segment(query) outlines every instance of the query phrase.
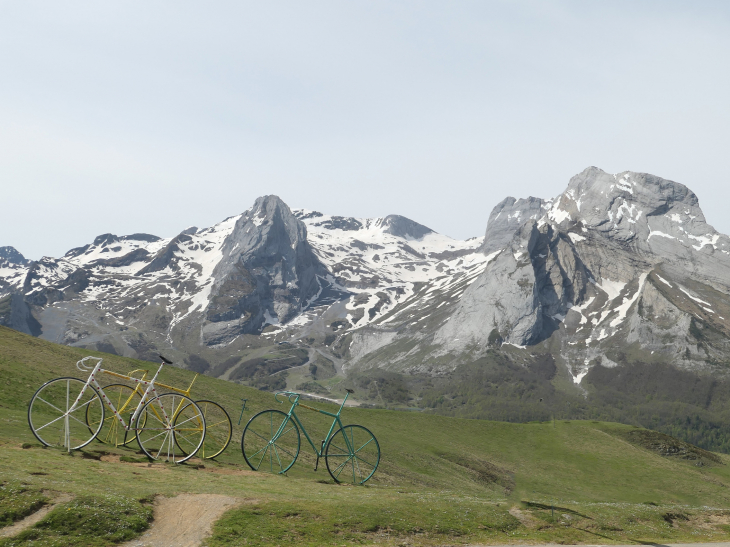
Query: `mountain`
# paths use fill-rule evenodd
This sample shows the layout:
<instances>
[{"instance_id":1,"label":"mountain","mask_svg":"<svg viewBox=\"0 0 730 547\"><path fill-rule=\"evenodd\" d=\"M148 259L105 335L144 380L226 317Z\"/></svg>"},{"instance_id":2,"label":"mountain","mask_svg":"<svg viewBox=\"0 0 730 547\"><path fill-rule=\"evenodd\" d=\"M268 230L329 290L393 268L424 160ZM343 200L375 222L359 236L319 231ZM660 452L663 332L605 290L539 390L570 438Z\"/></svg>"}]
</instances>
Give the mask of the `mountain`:
<instances>
[{"instance_id":1,"label":"mountain","mask_svg":"<svg viewBox=\"0 0 730 547\"><path fill-rule=\"evenodd\" d=\"M706 424L717 418L711 405L721 400L730 359L730 238L715 231L705 220L696 196L684 185L647 174L627 172L612 175L592 166L571 179L566 190L554 199L506 197L488 216L485 236L460 242L398 214L376 219L342 217L289 207L276 196L259 197L251 208L208 229L189 228L170 239L141 233L122 237L107 233L61 257L27 261L14 248L0 248L0 324L56 342L151 360L161 352L199 372L268 389L288 387L325 395L333 382L345 380L358 388L361 401L432 408L443 413L505 419L536 419L557 411L570 415L580 411L627 422L622 408L640 408L667 424L697 407ZM656 413L655 395L669 405L682 398L689 407ZM689 399L682 390L688 382L697 386Z\"/></svg>"}]
</instances>

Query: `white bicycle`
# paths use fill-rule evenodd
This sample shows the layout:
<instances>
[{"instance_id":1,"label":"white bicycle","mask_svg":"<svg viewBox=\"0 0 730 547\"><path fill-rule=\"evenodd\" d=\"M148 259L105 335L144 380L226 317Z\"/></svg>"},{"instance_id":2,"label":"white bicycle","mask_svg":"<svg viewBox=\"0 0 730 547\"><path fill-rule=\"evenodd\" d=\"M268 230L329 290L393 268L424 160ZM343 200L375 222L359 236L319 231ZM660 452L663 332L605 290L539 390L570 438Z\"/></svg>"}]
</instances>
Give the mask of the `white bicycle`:
<instances>
[{"instance_id":1,"label":"white bicycle","mask_svg":"<svg viewBox=\"0 0 730 547\"><path fill-rule=\"evenodd\" d=\"M30 402L28 413L28 422L35 437L46 446L64 448L68 451L81 449L95 439L105 424L105 410L110 410L125 432L133 432L141 449L150 459L182 463L194 456L203 444L205 437L205 418L198 405L187 396L175 393L158 394L154 382L165 364L173 363L160 355L162 362L152 380L144 380L106 370L101 368L102 358L86 357L76 363L77 368L83 372L90 372L87 382L71 377L56 378L47 382L37 390ZM96 379L101 372L135 383L145 390L135 409L126 421L124 416L117 410ZM86 361L97 361L93 367L87 365Z\"/></svg>"}]
</instances>

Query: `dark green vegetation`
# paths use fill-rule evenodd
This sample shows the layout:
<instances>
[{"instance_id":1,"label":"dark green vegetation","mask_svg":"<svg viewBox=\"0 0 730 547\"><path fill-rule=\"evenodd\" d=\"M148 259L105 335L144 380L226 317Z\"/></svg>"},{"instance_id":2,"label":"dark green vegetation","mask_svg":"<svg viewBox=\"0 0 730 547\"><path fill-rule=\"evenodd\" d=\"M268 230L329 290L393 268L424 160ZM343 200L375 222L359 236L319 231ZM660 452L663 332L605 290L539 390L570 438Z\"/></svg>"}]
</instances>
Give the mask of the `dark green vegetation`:
<instances>
[{"instance_id":1,"label":"dark green vegetation","mask_svg":"<svg viewBox=\"0 0 730 547\"><path fill-rule=\"evenodd\" d=\"M57 505L46 517L33 527L22 532L16 536L0 542L0 546L5 547L29 545L36 546L46 546L71 545L83 547L105 546L134 538L149 527L153 515L148 499L144 505L137 500L121 496L110 496L89 495L78 497L70 502Z\"/></svg>"},{"instance_id":2,"label":"dark green vegetation","mask_svg":"<svg viewBox=\"0 0 730 547\"><path fill-rule=\"evenodd\" d=\"M9 482L0 484L0 526L7 526L33 513L42 507L47 501L47 497L42 494L38 489L33 489L25 485L14 482Z\"/></svg>"},{"instance_id":3,"label":"dark green vegetation","mask_svg":"<svg viewBox=\"0 0 730 547\"><path fill-rule=\"evenodd\" d=\"M549 353L535 354L527 361L515 352L492 350L487 356L472 363L460 366L443 376L405 375L377 370L352 375L347 383L359 389L358 397L370 404L390 408L415 408L448 416L518 422L541 421L556 419L613 421L660 431L706 449L730 453L730 381L716 376L680 370L660 362L637 362L624 352L607 356L620 365L614 368L594 367L580 383L586 395L574 389L562 389L556 377L558 365Z\"/></svg>"},{"instance_id":4,"label":"dark green vegetation","mask_svg":"<svg viewBox=\"0 0 730 547\"><path fill-rule=\"evenodd\" d=\"M3 425L0 431L0 481L26 489L31 495L66 493L75 497L68 505L59 507L19 538L3 541L9 546L34 536L33 545L108 545L141 532L149 519L149 501L156 495L211 493L240 497L247 502L226 514L217 524L208 545L350 545L375 542L386 545L531 542L600 543L707 541L730 539L730 457L714 454L631 426L597 421L562 420L523 424L464 419L414 412L351 408L343 410L344 423L359 423L376 433L383 453L381 467L364 487L334 484L322 465L314 473L314 455L304 439L300 459L286 477L247 471L237 444L246 420L263 408L281 408L269 393L204 376L195 383L193 398L217 400L228 409L236 425L242 397L249 399L241 426L235 426L234 441L218 462L191 460L190 465L149 464L141 460L136 447L116 449L95 442L73 456L39 446L26 425L26 405L36 388L51 377L79 374L73 364L90 351L53 344L0 327L0 401ZM330 425L324 416L301 410L299 414L317 443ZM188 386L194 372L166 366L159 379L166 384ZM123 372L152 364L104 354L108 368Z\"/></svg>"}]
</instances>

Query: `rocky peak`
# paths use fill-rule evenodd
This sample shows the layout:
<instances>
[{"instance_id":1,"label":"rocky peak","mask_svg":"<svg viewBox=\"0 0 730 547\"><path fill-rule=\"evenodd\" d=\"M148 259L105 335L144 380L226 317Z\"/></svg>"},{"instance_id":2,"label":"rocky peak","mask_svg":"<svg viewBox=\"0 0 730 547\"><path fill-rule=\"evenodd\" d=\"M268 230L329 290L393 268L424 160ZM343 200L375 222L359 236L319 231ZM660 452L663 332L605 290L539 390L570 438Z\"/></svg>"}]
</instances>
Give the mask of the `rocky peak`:
<instances>
[{"instance_id":1,"label":"rocky peak","mask_svg":"<svg viewBox=\"0 0 730 547\"><path fill-rule=\"evenodd\" d=\"M19 252L15 248L11 246L4 246L0 248L0 263L4 262L8 264L23 265L28 265L31 261L27 259Z\"/></svg>"},{"instance_id":2,"label":"rocky peak","mask_svg":"<svg viewBox=\"0 0 730 547\"><path fill-rule=\"evenodd\" d=\"M670 259L685 261L685 267L700 268L707 277L722 280L722 269L730 266L730 238L717 232L706 221L696 195L684 185L649 174L628 171L613 175L591 166L571 179L566 191L554 200L544 220L552 222L566 230L579 225L581 230L593 231L607 239L625 247L641 251L644 255L654 257L653 261ZM713 255L713 260L701 262L692 257L698 252Z\"/></svg>"},{"instance_id":3,"label":"rocky peak","mask_svg":"<svg viewBox=\"0 0 730 547\"><path fill-rule=\"evenodd\" d=\"M389 215L384 218L380 219L376 222L376 226L383 228L383 232L397 237L401 237L407 239L421 239L426 235L434 232L431 229L407 218L399 215Z\"/></svg>"},{"instance_id":4,"label":"rocky peak","mask_svg":"<svg viewBox=\"0 0 730 547\"><path fill-rule=\"evenodd\" d=\"M507 197L494 208L489 217L484 241L481 250L485 254L489 254L505 247L510 241L517 230L524 224L530 220L536 220L542 217L546 211L546 202L540 198L530 197L523 199L516 199L512 197Z\"/></svg>"},{"instance_id":5,"label":"rocky peak","mask_svg":"<svg viewBox=\"0 0 730 547\"><path fill-rule=\"evenodd\" d=\"M223 247L224 255L235 252L245 260L254 254L259 254L273 255L281 251L288 254L302 244L306 243L307 233L306 225L297 218L286 204L278 196L270 195L257 198L252 208L242 214Z\"/></svg>"},{"instance_id":6,"label":"rocky peak","mask_svg":"<svg viewBox=\"0 0 730 547\"><path fill-rule=\"evenodd\" d=\"M306 306L309 299L318 294L322 288L317 275L325 276L327 271L314 254L307 241L307 230L305 224L297 218L283 201L276 196L265 196L257 199L253 207L241 215L222 247L222 258L213 273L214 279L203 332L205 343L209 345L224 344L241 334L259 332L267 324L285 323Z\"/></svg>"}]
</instances>

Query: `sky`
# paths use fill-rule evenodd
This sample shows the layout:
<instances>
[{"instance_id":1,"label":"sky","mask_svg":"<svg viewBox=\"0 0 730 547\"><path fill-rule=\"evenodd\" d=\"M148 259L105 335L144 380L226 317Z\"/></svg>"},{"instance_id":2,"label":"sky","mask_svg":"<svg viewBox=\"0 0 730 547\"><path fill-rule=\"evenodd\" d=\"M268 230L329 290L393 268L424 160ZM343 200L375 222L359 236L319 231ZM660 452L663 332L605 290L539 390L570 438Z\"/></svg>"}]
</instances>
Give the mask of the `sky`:
<instances>
[{"instance_id":1,"label":"sky","mask_svg":"<svg viewBox=\"0 0 730 547\"><path fill-rule=\"evenodd\" d=\"M490 210L506 196L550 198L562 192L573 175L592 165L613 173L629 170L653 174L685 184L697 194L708 221L723 233L730 233L730 173L730 3L701 1L432 1L153 2L0 2L0 246L12 245L27 257L59 256L103 233L126 234L144 232L170 238L189 226L207 227L248 209L259 195L276 194L291 206L345 216L376 217L399 213L459 240L484 234Z\"/></svg>"}]
</instances>

